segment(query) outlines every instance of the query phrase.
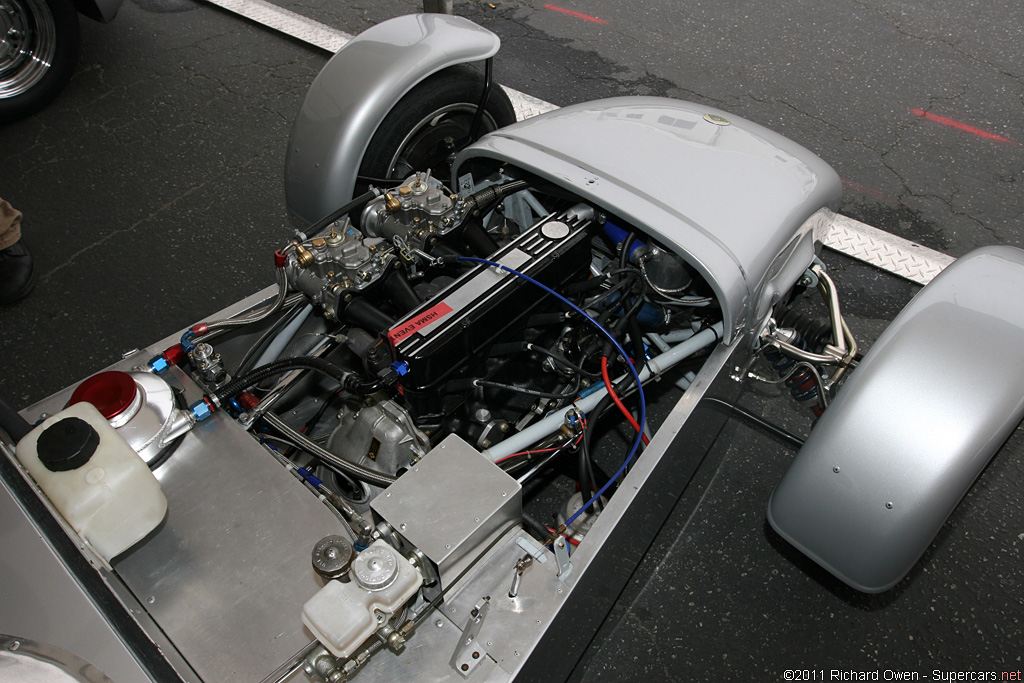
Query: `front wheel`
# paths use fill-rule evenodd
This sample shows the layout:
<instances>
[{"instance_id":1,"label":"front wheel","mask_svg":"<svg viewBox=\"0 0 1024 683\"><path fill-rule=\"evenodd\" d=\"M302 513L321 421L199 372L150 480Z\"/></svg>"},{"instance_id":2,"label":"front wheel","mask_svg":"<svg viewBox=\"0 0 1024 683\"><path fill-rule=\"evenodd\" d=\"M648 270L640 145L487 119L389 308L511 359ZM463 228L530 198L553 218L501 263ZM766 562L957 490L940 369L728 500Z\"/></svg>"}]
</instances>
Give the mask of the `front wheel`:
<instances>
[{"instance_id":1,"label":"front wheel","mask_svg":"<svg viewBox=\"0 0 1024 683\"><path fill-rule=\"evenodd\" d=\"M71 77L78 58L79 30L77 13L71 0L0 0L0 122L9 122L30 115L47 105L60 93Z\"/></svg>"},{"instance_id":2,"label":"front wheel","mask_svg":"<svg viewBox=\"0 0 1024 683\"><path fill-rule=\"evenodd\" d=\"M359 169L359 176L370 181L382 179L403 180L413 172L431 170L434 176L447 180L450 173L449 160L454 153L471 142L470 135L475 114L483 93L485 79L481 72L469 66L459 65L447 68L429 77L415 87L396 104L378 128L370 142ZM493 83L488 96L479 132L483 134L515 122L515 113L509 98L497 83Z\"/></svg>"}]
</instances>

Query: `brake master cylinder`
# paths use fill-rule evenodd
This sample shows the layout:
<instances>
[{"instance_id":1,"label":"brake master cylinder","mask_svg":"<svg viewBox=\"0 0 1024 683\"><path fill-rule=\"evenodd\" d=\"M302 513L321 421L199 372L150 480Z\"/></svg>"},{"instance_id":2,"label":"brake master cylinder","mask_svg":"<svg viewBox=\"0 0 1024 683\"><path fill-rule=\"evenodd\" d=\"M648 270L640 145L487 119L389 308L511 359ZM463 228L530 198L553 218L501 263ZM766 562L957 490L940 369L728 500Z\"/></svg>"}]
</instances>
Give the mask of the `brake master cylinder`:
<instances>
[{"instance_id":1,"label":"brake master cylinder","mask_svg":"<svg viewBox=\"0 0 1024 683\"><path fill-rule=\"evenodd\" d=\"M357 555L349 571L351 579L347 584L336 580L328 581L325 586L303 606L302 621L320 642L337 657L347 657L408 600L415 595L422 583L421 575L409 561L385 542L377 540Z\"/></svg>"}]
</instances>

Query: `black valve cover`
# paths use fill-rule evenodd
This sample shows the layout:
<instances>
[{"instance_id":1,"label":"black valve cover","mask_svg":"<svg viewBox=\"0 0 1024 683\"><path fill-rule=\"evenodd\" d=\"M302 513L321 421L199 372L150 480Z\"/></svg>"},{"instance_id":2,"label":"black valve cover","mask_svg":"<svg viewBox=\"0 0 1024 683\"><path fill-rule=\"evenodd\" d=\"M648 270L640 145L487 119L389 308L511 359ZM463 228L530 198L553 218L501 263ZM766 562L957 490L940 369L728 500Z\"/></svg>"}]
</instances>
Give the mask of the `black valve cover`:
<instances>
[{"instance_id":1,"label":"black valve cover","mask_svg":"<svg viewBox=\"0 0 1024 683\"><path fill-rule=\"evenodd\" d=\"M389 330L388 337L397 360L408 364L408 372L402 377L402 387L407 399L436 400L448 381L468 375L473 369L470 365L487 357L486 348L497 342L515 338L527 316L542 303L556 307L563 305L535 285L511 273L481 264L465 274ZM590 260L590 249L587 231L590 221L578 218L570 219L564 216L545 218L488 259L520 272L555 290L567 282L584 277ZM435 404L430 412L437 412L440 407Z\"/></svg>"}]
</instances>

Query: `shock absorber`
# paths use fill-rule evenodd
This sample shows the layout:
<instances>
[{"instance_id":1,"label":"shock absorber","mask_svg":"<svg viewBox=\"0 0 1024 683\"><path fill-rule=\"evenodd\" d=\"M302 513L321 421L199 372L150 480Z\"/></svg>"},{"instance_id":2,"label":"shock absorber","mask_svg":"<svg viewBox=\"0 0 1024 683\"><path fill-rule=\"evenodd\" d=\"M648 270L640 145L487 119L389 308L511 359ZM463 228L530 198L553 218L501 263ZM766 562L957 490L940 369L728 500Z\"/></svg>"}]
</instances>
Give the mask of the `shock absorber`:
<instances>
[{"instance_id":1,"label":"shock absorber","mask_svg":"<svg viewBox=\"0 0 1024 683\"><path fill-rule=\"evenodd\" d=\"M793 371L798 361L782 354L777 348L768 347L764 350L764 355L780 377L787 377L784 383L795 400L802 403L813 402L811 408L816 416L820 416L822 412L819 403L820 388L817 377L807 365L803 365ZM807 346L802 336L798 336L793 343L803 349Z\"/></svg>"},{"instance_id":2,"label":"shock absorber","mask_svg":"<svg viewBox=\"0 0 1024 683\"><path fill-rule=\"evenodd\" d=\"M781 307L777 310L776 319L778 327L795 329L804 344L803 348L808 349L819 350L831 340L831 327L828 321L817 319L801 313L787 307Z\"/></svg>"}]
</instances>

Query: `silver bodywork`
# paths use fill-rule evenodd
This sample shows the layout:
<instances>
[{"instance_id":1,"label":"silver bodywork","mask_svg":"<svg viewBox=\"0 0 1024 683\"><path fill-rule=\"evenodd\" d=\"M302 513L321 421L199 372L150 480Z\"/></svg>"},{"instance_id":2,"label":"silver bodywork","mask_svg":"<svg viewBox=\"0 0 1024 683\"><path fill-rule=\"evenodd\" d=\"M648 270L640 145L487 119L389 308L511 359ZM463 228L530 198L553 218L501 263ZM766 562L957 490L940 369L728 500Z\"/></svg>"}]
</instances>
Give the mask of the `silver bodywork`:
<instances>
[{"instance_id":1,"label":"silver bodywork","mask_svg":"<svg viewBox=\"0 0 1024 683\"><path fill-rule=\"evenodd\" d=\"M1024 415L1024 299L1015 295L996 297L993 292L1024 292L1024 251L1008 247L993 247L978 250L958 260L919 293L881 336L818 424L774 493L768 507L768 519L779 534L845 582L861 591L876 593L890 589L910 570L967 490Z\"/></svg>"},{"instance_id":2,"label":"silver bodywork","mask_svg":"<svg viewBox=\"0 0 1024 683\"><path fill-rule=\"evenodd\" d=\"M13 458L3 455L5 540L29 549L31 567L0 562L0 585L31 584L34 574L54 583L47 592L30 587L0 615L0 630L46 641L81 654L116 680L306 680L304 669L364 680L559 680L568 675L669 513L692 481L727 419L714 400L734 401L758 346L796 340L774 324L775 306L795 288L817 281L836 300L830 281L814 260L814 230L829 222L841 190L837 174L811 152L753 123L701 105L658 98L624 98L577 105L489 134L459 154L454 167L452 206L433 216L397 205L346 234L383 264L358 286L330 273L307 278L335 231L279 251L283 302L288 280L308 281L302 304L330 285L334 303L321 311L328 321L344 317L347 303L383 288L384 263L401 260L404 273L447 266L419 248L457 228L478 173L484 185L508 182L507 172L536 176L559 187L549 200L572 202L549 213L533 195L508 210L526 216L495 253L506 269L475 265L451 276L394 320L372 336L411 375L402 389L404 407L360 395L361 407L341 410L333 442L335 460L358 461L398 480L369 503L373 543L387 543L421 571L425 589L400 609L372 616L381 627L370 640L332 649L367 655L334 661L320 655L300 619L300 607L321 588L309 555L322 537L342 536L358 549L362 533L297 464L252 438L261 402L236 421L219 411L184 436L177 452L157 471L170 511L154 534L104 569L86 554ZM827 412L771 502L771 523L796 545L861 590L883 590L913 562L1021 414L1024 371L1012 352L1020 347L1024 305L989 302L992 291L1024 286L1024 252L1000 248L964 258L918 297L876 346ZM650 439L571 556L556 533L550 550L518 524L526 489L496 465L519 436L527 449L579 427L568 407L523 409L518 432L483 452L484 432L467 439L452 430L430 449L413 410L459 392L440 384L414 384L430 358L407 351L432 334L439 350L460 349L436 364L456 366L474 352L486 362L495 339L486 337L508 309L529 314L528 293L506 268L565 270L585 280L618 266L625 241L596 246L604 220L626 223L645 241L688 264L717 303L673 330L679 343L648 362L639 379L670 374L678 361L706 351ZM392 106L419 81L446 66L490 57L498 48L494 35L462 19L434 15L398 18L369 30L336 55L314 83L293 132L286 172L289 207L305 222L317 220L349 199L366 146ZM943 392L950 379L970 382L971 415L958 422L959 436L934 461L905 430L919 421L926 437L949 424ZM249 316L276 297L270 288L216 315L220 323L270 324ZM280 408L297 424L336 393L295 383L296 408ZM837 300L832 319L836 354L819 356L845 372L857 346L845 346ZM209 392L200 375L174 369L168 382L192 401ZM225 358L237 359L266 328L216 341ZM21 412L30 421L62 410L71 388ZM125 371L179 342L175 335L111 367ZM975 336L994 346L977 383ZM550 337L561 340L576 330L565 316ZM396 635L406 637L400 656L382 649ZM597 392L575 402L575 411L596 408ZM358 373L368 372L369 353L354 354ZM393 190L405 197L426 173ZM847 552L860 538L870 545L851 558ZM456 461L439 455L447 446L460 449ZM315 454L318 444L298 441L298 450ZM46 615L75 612L60 623ZM509 228L507 216L487 229ZM268 395L280 400L284 384Z\"/></svg>"},{"instance_id":3,"label":"silver bodywork","mask_svg":"<svg viewBox=\"0 0 1024 683\"><path fill-rule=\"evenodd\" d=\"M148 679L145 667L132 656L116 626L110 623L96 603L83 588L74 570L69 567L69 558L62 556L61 551L67 549L66 545L56 547L47 534L41 533L38 524L19 502L19 498L5 480L0 487L0 542L5 550L5 558L0 563L0 583L3 587L3 605L0 609L0 633L30 639L55 646L84 658L108 676L119 681L139 681ZM17 559L6 555L17 548ZM7 664L0 662L0 671ZM30 681L38 678L20 679Z\"/></svg>"},{"instance_id":4,"label":"silver bodywork","mask_svg":"<svg viewBox=\"0 0 1024 683\"><path fill-rule=\"evenodd\" d=\"M89 663L78 656L50 645L26 639L0 635L0 668L6 681L35 681L49 683L113 683L112 680Z\"/></svg>"},{"instance_id":5,"label":"silver bodywork","mask_svg":"<svg viewBox=\"0 0 1024 683\"><path fill-rule=\"evenodd\" d=\"M739 331L761 321L784 291L788 291L814 258L812 216L825 207L834 207L841 195L840 178L824 161L799 145L752 122L709 107L669 99L636 97L603 100L567 107L520 122L489 135L459 155L454 174L459 176L459 165L478 157L510 160L534 173L566 187L634 224L644 226L706 278L720 301L728 343Z\"/></svg>"},{"instance_id":6,"label":"silver bodywork","mask_svg":"<svg viewBox=\"0 0 1024 683\"><path fill-rule=\"evenodd\" d=\"M330 60L311 85L296 120L286 155L285 187L288 210L307 224L322 218L351 198L360 162L375 131L397 101L423 79L449 66L489 58L498 51L501 42L494 34L461 17L431 14L398 17L374 26L353 39Z\"/></svg>"}]
</instances>

